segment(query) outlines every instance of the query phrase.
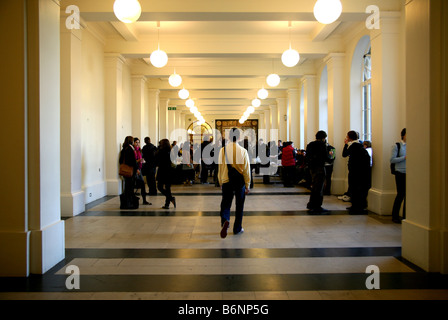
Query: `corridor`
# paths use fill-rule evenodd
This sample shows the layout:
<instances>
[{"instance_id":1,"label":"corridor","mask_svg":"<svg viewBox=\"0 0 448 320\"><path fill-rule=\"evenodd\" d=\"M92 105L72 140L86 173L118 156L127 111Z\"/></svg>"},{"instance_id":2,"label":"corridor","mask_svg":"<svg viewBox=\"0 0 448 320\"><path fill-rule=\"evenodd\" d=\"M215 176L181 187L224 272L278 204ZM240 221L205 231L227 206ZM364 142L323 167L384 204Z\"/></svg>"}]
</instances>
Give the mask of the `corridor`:
<instances>
[{"instance_id":1,"label":"corridor","mask_svg":"<svg viewBox=\"0 0 448 320\"><path fill-rule=\"evenodd\" d=\"M83 214L65 220L66 258L42 276L33 275L27 279L1 278L0 299L65 299L186 300L337 300L448 299L447 277L424 272L401 258L401 225L392 223L390 217L382 217L375 214L349 216L346 211L347 203L338 200L336 196L325 196L324 207L330 210L328 214L320 216L309 215L306 209L308 190L300 187L286 188L278 181L264 186L261 177L255 177L255 187L246 199L243 223L245 233L238 235L231 234L225 239L221 239L219 214L220 190L212 184L187 186L179 185L172 187L177 201L177 209L163 210L164 196L150 196L152 204L133 211L119 211L119 197L105 197L89 205ZM367 290L366 281L370 274L366 274L366 267L376 265L380 272L380 290ZM67 267L75 265L80 269L80 288L71 290L66 288Z\"/></svg>"}]
</instances>

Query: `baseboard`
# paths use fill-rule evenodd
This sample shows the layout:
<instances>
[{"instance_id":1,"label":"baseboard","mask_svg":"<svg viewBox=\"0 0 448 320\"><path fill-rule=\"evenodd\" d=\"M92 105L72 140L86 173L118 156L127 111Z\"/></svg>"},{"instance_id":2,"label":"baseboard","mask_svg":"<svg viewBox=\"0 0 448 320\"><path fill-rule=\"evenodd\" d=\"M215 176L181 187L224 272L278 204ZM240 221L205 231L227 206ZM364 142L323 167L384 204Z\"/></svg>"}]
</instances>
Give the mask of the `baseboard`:
<instances>
[{"instance_id":1,"label":"baseboard","mask_svg":"<svg viewBox=\"0 0 448 320\"><path fill-rule=\"evenodd\" d=\"M62 220L54 223L40 230L32 230L30 238L30 272L34 274L43 274L49 270L55 265L65 258L65 224Z\"/></svg>"},{"instance_id":2,"label":"baseboard","mask_svg":"<svg viewBox=\"0 0 448 320\"><path fill-rule=\"evenodd\" d=\"M72 217L77 215L85 211L85 195L84 191L80 191L75 193L67 194L62 194L61 192L61 216L64 217Z\"/></svg>"},{"instance_id":3,"label":"baseboard","mask_svg":"<svg viewBox=\"0 0 448 320\"><path fill-rule=\"evenodd\" d=\"M392 215L393 204L396 196L396 192L392 191L386 191L373 188L369 190L368 199L368 210L379 215L387 216L388 215Z\"/></svg>"},{"instance_id":4,"label":"baseboard","mask_svg":"<svg viewBox=\"0 0 448 320\"><path fill-rule=\"evenodd\" d=\"M83 187L85 198L85 203L87 204L99 199L107 195L107 188L106 181L101 181L96 183L88 185L84 185Z\"/></svg>"},{"instance_id":5,"label":"baseboard","mask_svg":"<svg viewBox=\"0 0 448 320\"><path fill-rule=\"evenodd\" d=\"M444 247L448 242L446 230L441 238L441 230L435 230L406 219L402 221L402 256L404 258L428 272L442 272L441 261L445 260L445 270L446 268L446 261L448 253L443 251Z\"/></svg>"}]
</instances>

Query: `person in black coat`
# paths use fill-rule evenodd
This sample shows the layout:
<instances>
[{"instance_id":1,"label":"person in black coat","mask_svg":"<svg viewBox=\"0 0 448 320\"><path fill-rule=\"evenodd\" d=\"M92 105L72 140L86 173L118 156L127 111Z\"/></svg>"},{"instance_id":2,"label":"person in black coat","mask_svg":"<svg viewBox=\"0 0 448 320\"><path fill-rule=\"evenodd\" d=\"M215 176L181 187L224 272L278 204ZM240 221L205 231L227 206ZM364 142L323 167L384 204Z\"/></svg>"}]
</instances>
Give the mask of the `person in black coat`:
<instances>
[{"instance_id":1,"label":"person in black coat","mask_svg":"<svg viewBox=\"0 0 448 320\"><path fill-rule=\"evenodd\" d=\"M134 150L133 145L134 141L132 136L127 136L124 141L122 149L120 153L119 162L121 164L125 163L125 164L134 168L132 177L124 177L124 197L120 207L122 209L136 209L135 200L134 188L135 182L135 177L137 170L137 164Z\"/></svg>"},{"instance_id":2,"label":"person in black coat","mask_svg":"<svg viewBox=\"0 0 448 320\"><path fill-rule=\"evenodd\" d=\"M157 174L157 185L158 189L165 197L165 205L161 208L165 209L169 209L170 201L176 207L175 197L172 196L171 190L171 186L173 177L174 169L173 164L171 160L171 147L168 139L162 139L159 144L159 149L156 153L155 158L158 169Z\"/></svg>"},{"instance_id":3,"label":"person in black coat","mask_svg":"<svg viewBox=\"0 0 448 320\"><path fill-rule=\"evenodd\" d=\"M327 135L325 131L319 131L316 135L316 140L308 144L306 151L306 159L312 180L311 185L311 195L307 207L310 211L310 213L318 214L328 212L328 210L322 208L324 193L324 187L326 176L325 165L328 160L329 162L329 155L326 142Z\"/></svg>"},{"instance_id":4,"label":"person in black coat","mask_svg":"<svg viewBox=\"0 0 448 320\"><path fill-rule=\"evenodd\" d=\"M144 138L145 145L142 149L142 155L145 161L142 169L143 173L146 177L147 183L149 190L149 195L157 195L157 191L155 177L156 169L155 160L155 156L156 148L151 142L150 138L148 137Z\"/></svg>"},{"instance_id":5,"label":"person in black coat","mask_svg":"<svg viewBox=\"0 0 448 320\"><path fill-rule=\"evenodd\" d=\"M371 187L371 177L370 156L358 139L358 134L354 131L349 131L345 140L345 145L343 151L343 158L349 157L348 166L348 181L351 192L351 198L352 206L348 208L350 214L366 214L368 192Z\"/></svg>"}]
</instances>

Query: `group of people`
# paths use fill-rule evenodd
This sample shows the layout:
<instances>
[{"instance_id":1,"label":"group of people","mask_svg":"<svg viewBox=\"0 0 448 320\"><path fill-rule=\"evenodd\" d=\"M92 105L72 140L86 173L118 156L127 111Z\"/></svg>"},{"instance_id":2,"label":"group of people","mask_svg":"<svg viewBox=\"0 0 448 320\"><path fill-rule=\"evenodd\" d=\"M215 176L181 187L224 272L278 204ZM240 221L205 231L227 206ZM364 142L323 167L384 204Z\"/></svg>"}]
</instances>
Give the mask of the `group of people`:
<instances>
[{"instance_id":1,"label":"group of people","mask_svg":"<svg viewBox=\"0 0 448 320\"><path fill-rule=\"evenodd\" d=\"M135 194L135 188L140 189L144 205L152 205L146 199L147 195L156 195L158 189L165 197L165 205L161 208L168 209L171 202L176 208L176 201L171 192L173 164L170 157L172 147L168 139L162 139L157 148L152 144L149 137L145 137L145 146L140 149L140 141L138 137L127 136L124 141L119 160L120 165L124 163L133 168L133 174L129 177L124 177L124 191L121 198L120 209L137 209L139 206L139 199ZM149 189L149 194L146 193L146 187L143 176L145 176ZM157 169L157 177L156 174L156 167Z\"/></svg>"},{"instance_id":2,"label":"group of people","mask_svg":"<svg viewBox=\"0 0 448 320\"><path fill-rule=\"evenodd\" d=\"M360 141L358 132L353 131L349 131L344 142L344 148L342 154L343 158L348 158L348 189L346 193L338 198L347 202L351 202L351 207L348 207L349 214L366 214L368 192L372 185L371 172L373 163L372 158L372 146L370 141ZM332 161L334 161L334 149L326 143L327 134L323 131L319 131L316 135L316 140L308 144L306 151L306 161L311 178L311 194L307 207L311 213L320 214L328 211L322 207L324 192L324 187L327 181L331 181L331 171L327 170L332 167ZM395 144L392 153L390 161L393 173L395 177L397 192L392 211L392 221L396 223L401 223L401 220L406 218L405 202L406 186L406 129L401 130L401 141ZM399 214L403 203L403 214L401 219Z\"/></svg>"},{"instance_id":3,"label":"group of people","mask_svg":"<svg viewBox=\"0 0 448 320\"><path fill-rule=\"evenodd\" d=\"M151 205L146 199L147 195L143 177L145 175L149 190L149 195L156 195L158 189L165 197L165 205L161 208L168 209L171 203L176 207L176 201L171 192L172 177L177 166L172 159L173 149L175 154L175 158L179 155L183 158L182 166L190 166L193 162L193 149L191 145L184 146L181 151L175 148L176 144L170 145L169 139L162 139L157 147L152 144L149 137L145 137L145 146L141 149L139 139L129 136L125 138L119 160L120 164L125 163L133 168L134 173L131 177L124 177L124 191L121 201L121 209L133 209L138 208L138 199L135 195L135 188L140 189L144 205ZM240 142L240 130L236 128L231 128L229 141L223 140L220 148L214 151L219 155L211 155L214 161L217 184L222 190L222 197L220 210L221 224L221 237L226 239L230 223L230 209L234 197L236 202L233 234L239 234L244 232L242 225L245 198L253 186L252 172L254 168L254 163L251 159L247 138ZM298 159L302 159L309 173L311 192L307 208L311 214L321 214L329 211L322 207L325 188L331 180L332 167L335 159L335 149L327 143L327 135L325 131L319 131L316 135L316 140L307 145L306 150L297 152L294 148L292 142L278 143L276 157L281 158L283 179L286 187L292 186L293 182L291 178L298 163ZM345 139L342 156L348 159L348 190L346 194L352 205L348 209L350 214L366 214L368 192L371 187L372 152L370 142L361 142L356 131L349 131ZM401 222L399 212L405 197L406 171L406 128L401 133L402 140L396 144L392 152L391 162L397 185L397 195L394 203L392 220L397 223ZM210 164L208 159L201 159L201 165L207 168ZM403 220L405 217L405 206L403 206ZM201 145L201 149L205 148L208 143ZM209 172L203 172L206 178ZM266 148L271 150L272 145Z\"/></svg>"}]
</instances>

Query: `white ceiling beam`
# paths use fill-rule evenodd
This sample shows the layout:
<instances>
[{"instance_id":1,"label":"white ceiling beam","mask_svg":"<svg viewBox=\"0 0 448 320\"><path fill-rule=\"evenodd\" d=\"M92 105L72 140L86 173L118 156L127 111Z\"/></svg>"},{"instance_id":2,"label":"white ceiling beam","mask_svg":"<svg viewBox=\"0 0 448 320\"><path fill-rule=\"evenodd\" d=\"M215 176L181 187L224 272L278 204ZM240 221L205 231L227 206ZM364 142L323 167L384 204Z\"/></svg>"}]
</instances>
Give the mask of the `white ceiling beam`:
<instances>
[{"instance_id":1,"label":"white ceiling beam","mask_svg":"<svg viewBox=\"0 0 448 320\"><path fill-rule=\"evenodd\" d=\"M169 35L160 36L160 49L166 52L169 57L185 57L189 58L194 57L202 58L213 57L221 57L229 55L237 58L246 55L262 58L269 59L282 54L289 46L289 39L288 35L282 36L274 35L183 35L182 37ZM118 53L133 58L148 58L153 51L157 49L158 44L157 35L150 37L140 38L139 42L131 42L123 40L113 39L108 39L107 43L105 47L105 52L111 52ZM344 49L341 39L335 38L319 41L311 42L309 36L292 37L292 46L302 54L308 54L312 55L319 54L327 54L331 52L336 52Z\"/></svg>"},{"instance_id":2,"label":"white ceiling beam","mask_svg":"<svg viewBox=\"0 0 448 320\"><path fill-rule=\"evenodd\" d=\"M322 24L318 24L315 29L311 35L311 41L316 42L318 42L326 40L336 29L336 28L343 22L339 21L334 22L334 23L326 25Z\"/></svg>"},{"instance_id":3,"label":"white ceiling beam","mask_svg":"<svg viewBox=\"0 0 448 320\"><path fill-rule=\"evenodd\" d=\"M195 90L253 90L257 88L261 88L263 84L262 80L258 81L254 81L250 79L212 79L193 79L185 82L181 87L185 86L186 89L190 91L192 96ZM176 89L170 86L167 80L149 78L147 82L148 89L149 88L164 90L173 90L177 91L181 88ZM298 87L299 85L300 78L292 78L290 79L282 80L276 90L286 90L290 88ZM264 87L269 90L268 86Z\"/></svg>"},{"instance_id":4,"label":"white ceiling beam","mask_svg":"<svg viewBox=\"0 0 448 320\"><path fill-rule=\"evenodd\" d=\"M138 36L135 30L135 25L131 24L127 24L120 21L111 21L110 23L118 33L122 36L124 40L129 41L138 41Z\"/></svg>"},{"instance_id":5,"label":"white ceiling beam","mask_svg":"<svg viewBox=\"0 0 448 320\"><path fill-rule=\"evenodd\" d=\"M204 0L187 1L183 0L166 0L162 1L150 0L140 0L142 11L139 21L311 21L315 20L313 12L315 0L249 0L245 1L237 0L216 1ZM93 1L89 0L61 0L61 7L65 8L70 5L78 5L82 16L87 21L117 21L113 9L114 0ZM353 19L360 19L368 5L376 5L383 11L401 11L402 0L343 0L343 13L340 20L345 21L353 21Z\"/></svg>"}]
</instances>

